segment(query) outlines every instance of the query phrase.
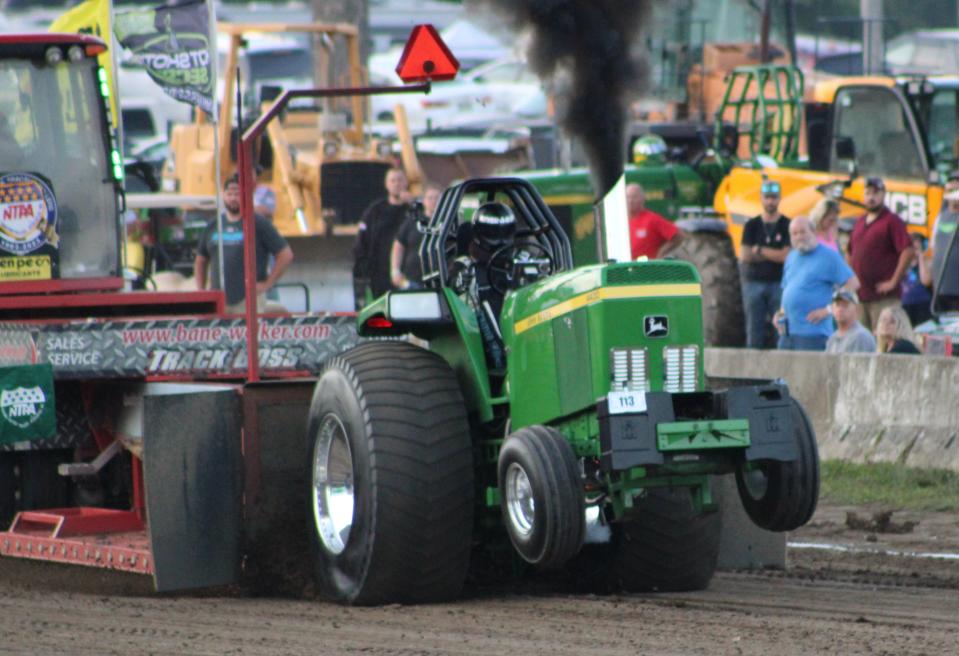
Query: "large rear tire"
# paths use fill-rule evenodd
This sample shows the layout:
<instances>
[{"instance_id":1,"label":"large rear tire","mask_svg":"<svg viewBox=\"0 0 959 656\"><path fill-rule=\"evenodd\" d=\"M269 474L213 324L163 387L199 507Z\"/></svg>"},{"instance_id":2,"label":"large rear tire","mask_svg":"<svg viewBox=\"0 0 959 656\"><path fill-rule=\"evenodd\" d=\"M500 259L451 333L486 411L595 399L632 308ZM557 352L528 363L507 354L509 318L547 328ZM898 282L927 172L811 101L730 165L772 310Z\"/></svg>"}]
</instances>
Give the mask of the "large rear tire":
<instances>
[{"instance_id":1,"label":"large rear tire","mask_svg":"<svg viewBox=\"0 0 959 656\"><path fill-rule=\"evenodd\" d=\"M703 323L705 343L710 346L740 347L745 345L745 318L738 264L730 237L727 233L715 231L687 232L685 238L671 254L675 258L693 264L699 272L702 282Z\"/></svg>"},{"instance_id":2,"label":"large rear tire","mask_svg":"<svg viewBox=\"0 0 959 656\"><path fill-rule=\"evenodd\" d=\"M614 525L609 557L608 582L609 587L630 592L662 591L667 592L701 590L707 588L715 571L719 551L720 533L720 516L718 512L695 514L689 489L650 488L644 498L638 500L633 512L635 519Z\"/></svg>"},{"instance_id":3,"label":"large rear tire","mask_svg":"<svg viewBox=\"0 0 959 656\"><path fill-rule=\"evenodd\" d=\"M737 486L745 511L756 525L770 531L791 531L804 525L810 520L817 506L820 482L820 465L815 433L805 411L796 399L790 398L794 437L798 453L798 459L790 462L770 461L762 462L757 469L747 471L744 465L736 470Z\"/></svg>"},{"instance_id":4,"label":"large rear tire","mask_svg":"<svg viewBox=\"0 0 959 656\"><path fill-rule=\"evenodd\" d=\"M520 429L507 438L498 456L498 480L503 521L512 544L523 559L540 568L558 568L578 553L582 546L585 534L585 505L583 488L576 458L568 441L557 430L543 426L531 426Z\"/></svg>"},{"instance_id":5,"label":"large rear tire","mask_svg":"<svg viewBox=\"0 0 959 656\"><path fill-rule=\"evenodd\" d=\"M436 602L455 598L461 591L469 564L473 522L473 455L465 408L453 370L439 356L404 342L376 342L361 345L330 361L318 380L311 405L308 436L313 445L310 527L314 575L320 592L337 601L359 605Z\"/></svg>"}]
</instances>

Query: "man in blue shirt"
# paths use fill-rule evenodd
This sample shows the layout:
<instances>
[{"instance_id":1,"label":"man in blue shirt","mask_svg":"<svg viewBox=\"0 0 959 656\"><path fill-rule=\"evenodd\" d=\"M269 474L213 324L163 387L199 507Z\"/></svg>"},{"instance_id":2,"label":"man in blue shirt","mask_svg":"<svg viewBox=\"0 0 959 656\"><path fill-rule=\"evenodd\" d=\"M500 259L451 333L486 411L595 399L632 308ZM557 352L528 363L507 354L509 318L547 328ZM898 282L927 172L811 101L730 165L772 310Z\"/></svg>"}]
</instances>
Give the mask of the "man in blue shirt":
<instances>
[{"instance_id":1,"label":"man in blue shirt","mask_svg":"<svg viewBox=\"0 0 959 656\"><path fill-rule=\"evenodd\" d=\"M830 310L834 289L839 288L855 291L859 288L859 282L852 270L838 253L819 244L811 224L807 217L798 217L790 222L789 230L792 249L785 261L782 283L782 305L774 320L780 334L778 348L786 350L801 350L824 351L827 340L834 330Z\"/></svg>"}]
</instances>

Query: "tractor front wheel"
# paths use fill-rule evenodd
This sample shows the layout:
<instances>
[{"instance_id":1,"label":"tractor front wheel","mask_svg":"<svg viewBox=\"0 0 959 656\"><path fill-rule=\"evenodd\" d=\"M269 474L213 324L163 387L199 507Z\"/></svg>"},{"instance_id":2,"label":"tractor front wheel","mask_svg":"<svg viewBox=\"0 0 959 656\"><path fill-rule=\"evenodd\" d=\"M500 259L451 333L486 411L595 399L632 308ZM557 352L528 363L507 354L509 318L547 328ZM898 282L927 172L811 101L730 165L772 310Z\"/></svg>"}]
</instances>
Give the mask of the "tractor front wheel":
<instances>
[{"instance_id":1,"label":"tractor front wheel","mask_svg":"<svg viewBox=\"0 0 959 656\"><path fill-rule=\"evenodd\" d=\"M582 546L585 534L585 505L582 483L576 458L568 441L557 430L543 426L532 426L518 430L506 439L498 457L498 477L502 517L512 544L525 561L542 568L553 568L561 566L578 553Z\"/></svg>"},{"instance_id":2,"label":"tractor front wheel","mask_svg":"<svg viewBox=\"0 0 959 656\"><path fill-rule=\"evenodd\" d=\"M473 521L473 454L465 407L453 370L438 355L404 342L373 342L359 346L330 361L317 382L310 410L308 435L313 447L309 517L314 576L321 593L337 601L361 605L432 602L453 599L460 593L469 566Z\"/></svg>"},{"instance_id":3,"label":"tractor front wheel","mask_svg":"<svg viewBox=\"0 0 959 656\"><path fill-rule=\"evenodd\" d=\"M815 511L818 501L820 474L820 466L815 434L806 412L795 399L791 398L791 413L793 425L793 434L798 453L798 459L790 462L764 461L755 469L747 469L745 464L736 470L736 482L745 511L756 525L770 531L791 531L807 523Z\"/></svg>"}]
</instances>

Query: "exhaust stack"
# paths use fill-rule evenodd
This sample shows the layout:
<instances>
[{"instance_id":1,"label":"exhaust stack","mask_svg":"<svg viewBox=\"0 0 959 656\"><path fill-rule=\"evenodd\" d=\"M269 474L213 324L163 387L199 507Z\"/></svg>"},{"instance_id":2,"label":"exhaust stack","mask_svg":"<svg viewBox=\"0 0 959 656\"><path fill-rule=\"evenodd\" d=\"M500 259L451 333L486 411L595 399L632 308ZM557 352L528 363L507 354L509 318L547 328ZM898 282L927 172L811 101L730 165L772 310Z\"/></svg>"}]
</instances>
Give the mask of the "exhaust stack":
<instances>
[{"instance_id":1,"label":"exhaust stack","mask_svg":"<svg viewBox=\"0 0 959 656\"><path fill-rule=\"evenodd\" d=\"M625 190L625 174L623 173L604 196L593 204L594 221L596 228L596 237L598 261L603 262L613 261L622 262L632 261Z\"/></svg>"}]
</instances>

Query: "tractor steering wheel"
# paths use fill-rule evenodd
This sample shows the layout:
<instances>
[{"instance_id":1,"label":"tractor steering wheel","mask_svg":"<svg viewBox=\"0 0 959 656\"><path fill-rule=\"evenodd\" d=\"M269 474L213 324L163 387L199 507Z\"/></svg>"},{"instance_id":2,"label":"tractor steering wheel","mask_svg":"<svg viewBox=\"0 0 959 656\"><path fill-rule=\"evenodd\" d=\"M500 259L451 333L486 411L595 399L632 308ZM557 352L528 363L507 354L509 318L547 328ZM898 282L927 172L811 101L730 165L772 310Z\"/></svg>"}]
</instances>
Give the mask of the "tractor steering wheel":
<instances>
[{"instance_id":1,"label":"tractor steering wheel","mask_svg":"<svg viewBox=\"0 0 959 656\"><path fill-rule=\"evenodd\" d=\"M491 256L487 265L488 282L492 289L504 296L506 291L522 287L552 274L556 267L553 255L549 249L536 241L523 241L506 245L496 250Z\"/></svg>"}]
</instances>

